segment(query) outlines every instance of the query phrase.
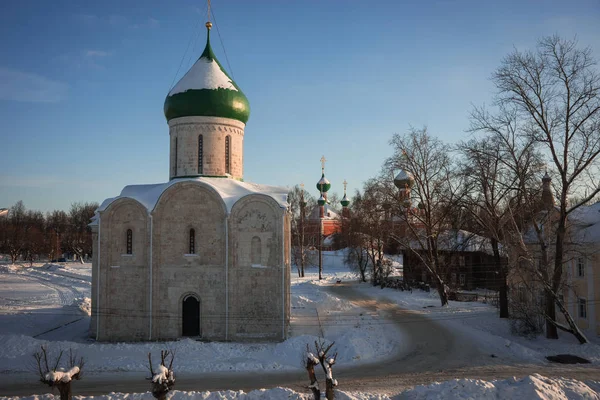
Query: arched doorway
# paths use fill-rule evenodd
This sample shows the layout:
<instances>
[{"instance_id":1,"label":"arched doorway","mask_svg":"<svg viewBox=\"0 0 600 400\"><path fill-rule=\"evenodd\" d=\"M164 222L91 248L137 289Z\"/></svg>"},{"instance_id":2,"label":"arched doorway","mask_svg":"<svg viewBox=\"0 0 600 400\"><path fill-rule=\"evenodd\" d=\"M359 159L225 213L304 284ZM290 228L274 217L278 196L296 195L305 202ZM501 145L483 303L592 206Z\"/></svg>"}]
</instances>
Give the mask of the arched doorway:
<instances>
[{"instance_id":1,"label":"arched doorway","mask_svg":"<svg viewBox=\"0 0 600 400\"><path fill-rule=\"evenodd\" d=\"M182 336L200 336L200 302L196 297L192 295L188 295L183 299L182 310Z\"/></svg>"}]
</instances>

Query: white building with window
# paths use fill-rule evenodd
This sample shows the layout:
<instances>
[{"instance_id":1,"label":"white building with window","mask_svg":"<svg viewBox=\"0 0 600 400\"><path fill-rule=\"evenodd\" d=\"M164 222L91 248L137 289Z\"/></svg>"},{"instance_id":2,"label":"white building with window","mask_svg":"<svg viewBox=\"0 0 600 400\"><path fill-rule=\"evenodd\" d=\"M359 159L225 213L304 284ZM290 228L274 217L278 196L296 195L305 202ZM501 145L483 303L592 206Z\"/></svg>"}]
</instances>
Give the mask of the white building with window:
<instances>
[{"instance_id":1,"label":"white building with window","mask_svg":"<svg viewBox=\"0 0 600 400\"><path fill-rule=\"evenodd\" d=\"M213 340L282 340L286 338L290 315L290 219L287 200L288 189L243 182L243 148L244 128L249 116L249 101L213 55L208 37L205 50L197 61L169 93L165 101L164 111L169 125L170 143L169 182L156 184L126 186L117 197L104 200L91 224L95 249L93 260L91 335L100 341L122 341L171 339L185 336ZM207 23L209 36L211 24Z\"/></svg>"},{"instance_id":2,"label":"white building with window","mask_svg":"<svg viewBox=\"0 0 600 400\"><path fill-rule=\"evenodd\" d=\"M571 250L572 258L566 265L568 281L563 294L569 311L580 328L589 334L600 336L600 306L597 301L600 297L600 202L592 205L581 207L573 211L569 219L570 229L570 235L572 239Z\"/></svg>"}]
</instances>

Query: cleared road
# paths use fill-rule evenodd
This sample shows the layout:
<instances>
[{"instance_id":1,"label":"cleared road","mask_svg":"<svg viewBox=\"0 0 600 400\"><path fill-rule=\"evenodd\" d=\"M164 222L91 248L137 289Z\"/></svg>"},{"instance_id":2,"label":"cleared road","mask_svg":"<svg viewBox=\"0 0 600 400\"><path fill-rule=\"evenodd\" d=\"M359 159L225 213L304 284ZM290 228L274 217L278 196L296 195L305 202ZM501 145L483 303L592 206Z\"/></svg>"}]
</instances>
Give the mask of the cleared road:
<instances>
[{"instance_id":1,"label":"cleared road","mask_svg":"<svg viewBox=\"0 0 600 400\"><path fill-rule=\"evenodd\" d=\"M417 313L401 309L393 302L370 299L349 285L335 285L328 288L336 296L354 303L370 312L376 313L396 324L403 331L406 342L405 351L373 364L354 365L350 367L336 366L334 373L340 384L339 389L353 391L363 391L385 393L396 393L411 386L456 378L478 378L487 380L515 376L520 377L536 373L548 376L561 376L584 380L589 379L600 380L600 370L596 367L548 365L515 365L513 360L506 360L500 355L495 358L475 346L468 340L455 334L438 323ZM177 380L175 390L213 391L218 390L248 390L281 386L308 393L306 372L300 370L295 372L273 373L260 371L256 373L226 373L194 374L176 373ZM151 388L143 373L117 373L104 374L88 374L80 381L74 383L74 393L80 395L95 395L113 392L146 392ZM0 395L26 395L46 392L44 387L35 381L35 375L14 374L0 378Z\"/></svg>"}]
</instances>

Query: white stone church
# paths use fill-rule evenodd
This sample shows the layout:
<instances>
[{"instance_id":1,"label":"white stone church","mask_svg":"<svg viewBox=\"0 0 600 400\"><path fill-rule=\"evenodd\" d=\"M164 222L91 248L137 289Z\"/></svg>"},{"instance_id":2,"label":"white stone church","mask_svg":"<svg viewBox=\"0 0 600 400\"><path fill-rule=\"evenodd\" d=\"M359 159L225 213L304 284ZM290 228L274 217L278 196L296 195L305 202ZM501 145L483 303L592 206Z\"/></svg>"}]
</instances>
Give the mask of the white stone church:
<instances>
[{"instance_id":1,"label":"white stone church","mask_svg":"<svg viewBox=\"0 0 600 400\"><path fill-rule=\"evenodd\" d=\"M244 128L249 116L249 103L240 89L224 70L210 48L210 21L206 48L198 60L168 94L164 108L170 135L170 180L166 183L126 186L119 196L104 200L91 224L95 249L93 258L91 335L100 341L135 341L172 339L184 336L209 340L282 340L286 338L290 315L290 220L286 188L254 184L243 182L243 148Z\"/></svg>"}]
</instances>

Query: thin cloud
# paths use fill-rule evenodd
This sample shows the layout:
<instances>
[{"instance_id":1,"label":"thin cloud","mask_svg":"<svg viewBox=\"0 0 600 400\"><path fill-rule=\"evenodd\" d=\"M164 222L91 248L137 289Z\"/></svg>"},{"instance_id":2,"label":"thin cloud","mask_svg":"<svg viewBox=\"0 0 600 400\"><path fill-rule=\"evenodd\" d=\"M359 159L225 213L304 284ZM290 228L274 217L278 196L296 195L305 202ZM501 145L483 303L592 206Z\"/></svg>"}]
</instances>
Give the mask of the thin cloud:
<instances>
[{"instance_id":1,"label":"thin cloud","mask_svg":"<svg viewBox=\"0 0 600 400\"><path fill-rule=\"evenodd\" d=\"M107 57L112 55L112 53L110 52L99 50L87 50L86 49L85 54L87 57Z\"/></svg>"},{"instance_id":2,"label":"thin cloud","mask_svg":"<svg viewBox=\"0 0 600 400\"><path fill-rule=\"evenodd\" d=\"M68 84L53 80L37 74L28 73L13 69L0 67L0 99L11 101L41 103L57 103L66 98L68 91Z\"/></svg>"},{"instance_id":3,"label":"thin cloud","mask_svg":"<svg viewBox=\"0 0 600 400\"><path fill-rule=\"evenodd\" d=\"M111 26L115 28L142 29L155 29L160 27L160 21L152 17L147 17L143 20L131 21L128 17L121 15L110 15L106 17L101 17L89 14L74 14L75 19L84 24L90 26L95 26L99 25Z\"/></svg>"},{"instance_id":4,"label":"thin cloud","mask_svg":"<svg viewBox=\"0 0 600 400\"><path fill-rule=\"evenodd\" d=\"M160 23L157 19L150 17L148 17L145 22L131 25L130 27L134 29L139 29L144 28L155 29L160 27Z\"/></svg>"}]
</instances>

